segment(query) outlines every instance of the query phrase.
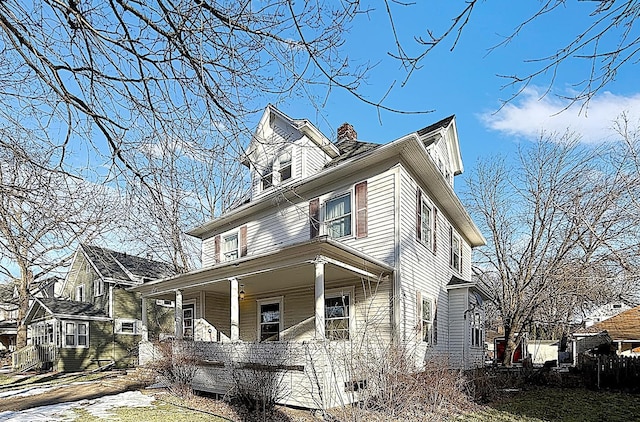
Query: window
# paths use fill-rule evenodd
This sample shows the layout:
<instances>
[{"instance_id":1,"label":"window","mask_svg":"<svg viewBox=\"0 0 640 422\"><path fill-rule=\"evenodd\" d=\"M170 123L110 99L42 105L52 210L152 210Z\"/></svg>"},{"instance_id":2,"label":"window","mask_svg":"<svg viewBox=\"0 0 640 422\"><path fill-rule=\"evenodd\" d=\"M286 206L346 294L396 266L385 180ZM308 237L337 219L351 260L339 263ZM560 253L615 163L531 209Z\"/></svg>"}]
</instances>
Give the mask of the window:
<instances>
[{"instance_id":1,"label":"window","mask_svg":"<svg viewBox=\"0 0 640 422\"><path fill-rule=\"evenodd\" d=\"M434 343L434 314L433 303L430 298L422 298L421 303L421 333L422 341L430 344Z\"/></svg>"},{"instance_id":2,"label":"window","mask_svg":"<svg viewBox=\"0 0 640 422\"><path fill-rule=\"evenodd\" d=\"M104 293L104 281L101 279L95 279L93 283L94 291L94 296L102 296Z\"/></svg>"},{"instance_id":3,"label":"window","mask_svg":"<svg viewBox=\"0 0 640 422\"><path fill-rule=\"evenodd\" d=\"M267 189L273 186L273 175L272 171L268 171L270 172L264 175L263 175L261 179L262 189L263 190Z\"/></svg>"},{"instance_id":4,"label":"window","mask_svg":"<svg viewBox=\"0 0 640 422\"><path fill-rule=\"evenodd\" d=\"M117 334L130 334L132 335L139 334L142 323L138 320L132 319L116 319L115 324Z\"/></svg>"},{"instance_id":5,"label":"window","mask_svg":"<svg viewBox=\"0 0 640 422\"><path fill-rule=\"evenodd\" d=\"M191 339L193 338L194 332L195 305L195 304L191 303L192 304L187 304L183 306L183 334L184 338Z\"/></svg>"},{"instance_id":6,"label":"window","mask_svg":"<svg viewBox=\"0 0 640 422\"><path fill-rule=\"evenodd\" d=\"M157 299L156 301L156 305L160 306L173 308L175 305L174 301L170 300L161 299Z\"/></svg>"},{"instance_id":7,"label":"window","mask_svg":"<svg viewBox=\"0 0 640 422\"><path fill-rule=\"evenodd\" d=\"M340 294L333 296L325 297L325 337L330 340L346 340L350 338L350 294Z\"/></svg>"},{"instance_id":8,"label":"window","mask_svg":"<svg viewBox=\"0 0 640 422\"><path fill-rule=\"evenodd\" d=\"M281 315L282 301L280 298L275 300L264 300L258 301L259 311L258 329L259 341L277 341L280 339L279 334L281 330L281 321L282 323Z\"/></svg>"},{"instance_id":9,"label":"window","mask_svg":"<svg viewBox=\"0 0 640 422\"><path fill-rule=\"evenodd\" d=\"M425 199L423 199L421 205L421 215L420 213L421 226L420 228L421 232L420 241L425 245L431 249L432 229L432 209Z\"/></svg>"},{"instance_id":10,"label":"window","mask_svg":"<svg viewBox=\"0 0 640 422\"><path fill-rule=\"evenodd\" d=\"M286 152L281 154L279 158L279 166L280 182L290 179L292 176L292 161L291 152Z\"/></svg>"},{"instance_id":11,"label":"window","mask_svg":"<svg viewBox=\"0 0 640 422\"><path fill-rule=\"evenodd\" d=\"M483 334L481 314L478 312L474 312L471 323L471 345L474 347L483 347Z\"/></svg>"},{"instance_id":12,"label":"window","mask_svg":"<svg viewBox=\"0 0 640 422\"><path fill-rule=\"evenodd\" d=\"M325 223L328 236L332 238L338 238L351 235L351 193L329 200L325 203Z\"/></svg>"},{"instance_id":13,"label":"window","mask_svg":"<svg viewBox=\"0 0 640 422\"><path fill-rule=\"evenodd\" d=\"M453 228L450 228L450 241L451 245L450 260L450 266L458 272L461 272L461 241L459 237L453 232Z\"/></svg>"},{"instance_id":14,"label":"window","mask_svg":"<svg viewBox=\"0 0 640 422\"><path fill-rule=\"evenodd\" d=\"M89 330L88 323L84 322L68 322L64 323L65 333L64 337L65 341L64 347L88 347L89 341Z\"/></svg>"},{"instance_id":15,"label":"window","mask_svg":"<svg viewBox=\"0 0 640 422\"><path fill-rule=\"evenodd\" d=\"M85 301L84 286L85 285L80 285L76 287L76 301L83 302Z\"/></svg>"},{"instance_id":16,"label":"window","mask_svg":"<svg viewBox=\"0 0 640 422\"><path fill-rule=\"evenodd\" d=\"M239 255L238 250L238 234L234 232L234 234L223 236L222 253L223 251L223 261L227 261L237 259Z\"/></svg>"}]
</instances>

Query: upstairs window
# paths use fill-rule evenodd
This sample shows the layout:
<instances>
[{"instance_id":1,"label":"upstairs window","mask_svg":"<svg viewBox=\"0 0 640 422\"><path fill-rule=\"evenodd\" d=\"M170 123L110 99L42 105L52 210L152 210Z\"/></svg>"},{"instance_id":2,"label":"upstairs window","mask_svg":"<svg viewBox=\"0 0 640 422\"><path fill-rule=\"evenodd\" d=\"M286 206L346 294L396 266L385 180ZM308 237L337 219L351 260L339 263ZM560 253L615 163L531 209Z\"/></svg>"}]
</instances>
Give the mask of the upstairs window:
<instances>
[{"instance_id":1,"label":"upstairs window","mask_svg":"<svg viewBox=\"0 0 640 422\"><path fill-rule=\"evenodd\" d=\"M338 238L351 235L351 193L327 201L325 205L325 223L328 236L332 238Z\"/></svg>"},{"instance_id":2,"label":"upstairs window","mask_svg":"<svg viewBox=\"0 0 640 422\"><path fill-rule=\"evenodd\" d=\"M422 199L421 203L420 222L420 228L421 232L420 241L427 247L431 248L432 230L432 216L433 214L432 209L426 200Z\"/></svg>"},{"instance_id":3,"label":"upstairs window","mask_svg":"<svg viewBox=\"0 0 640 422\"><path fill-rule=\"evenodd\" d=\"M104 281L101 279L95 279L93 282L94 296L102 296L104 293Z\"/></svg>"},{"instance_id":4,"label":"upstairs window","mask_svg":"<svg viewBox=\"0 0 640 422\"><path fill-rule=\"evenodd\" d=\"M454 233L453 228L450 228L450 243L451 247L450 254L450 265L456 272L461 272L461 241L457 234Z\"/></svg>"},{"instance_id":5,"label":"upstairs window","mask_svg":"<svg viewBox=\"0 0 640 422\"><path fill-rule=\"evenodd\" d=\"M292 177L292 161L291 152L285 152L278 158L279 166L280 182L284 182Z\"/></svg>"},{"instance_id":6,"label":"upstairs window","mask_svg":"<svg viewBox=\"0 0 640 422\"><path fill-rule=\"evenodd\" d=\"M350 294L342 294L333 296L325 297L325 337L330 340L348 340L350 337Z\"/></svg>"},{"instance_id":7,"label":"upstairs window","mask_svg":"<svg viewBox=\"0 0 640 422\"><path fill-rule=\"evenodd\" d=\"M76 298L75 300L79 302L84 302L85 300L84 285L80 285L76 287Z\"/></svg>"},{"instance_id":8,"label":"upstairs window","mask_svg":"<svg viewBox=\"0 0 640 422\"><path fill-rule=\"evenodd\" d=\"M238 234L234 233L223 237L222 248L223 257L223 261L227 261L237 259L239 255L239 251Z\"/></svg>"},{"instance_id":9,"label":"upstairs window","mask_svg":"<svg viewBox=\"0 0 640 422\"><path fill-rule=\"evenodd\" d=\"M270 172L262 176L261 180L262 190L265 190L273 186L273 171L268 171Z\"/></svg>"}]
</instances>

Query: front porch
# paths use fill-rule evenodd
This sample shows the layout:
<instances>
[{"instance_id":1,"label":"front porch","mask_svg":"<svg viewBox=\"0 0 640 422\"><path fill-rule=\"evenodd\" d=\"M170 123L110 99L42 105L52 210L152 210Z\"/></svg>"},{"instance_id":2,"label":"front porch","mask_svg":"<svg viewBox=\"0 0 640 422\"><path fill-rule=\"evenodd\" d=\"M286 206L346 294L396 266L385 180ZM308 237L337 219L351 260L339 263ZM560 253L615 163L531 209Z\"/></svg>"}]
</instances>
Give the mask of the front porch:
<instances>
[{"instance_id":1,"label":"front porch","mask_svg":"<svg viewBox=\"0 0 640 422\"><path fill-rule=\"evenodd\" d=\"M277 386L277 403L312 408L325 408L352 402L357 399L357 390L363 386L347 363L354 363L354 356L364 354L362 350L391 344L394 333L393 267L327 239L321 239L307 242L272 253L220 263L212 267L133 288L143 294L143 316L148 303L159 299L173 301L175 305L175 344L192 357L198 368L193 383L195 389L225 395L245 385ZM147 321L143 320L143 338L139 354L140 364L159 359L158 351L147 341L146 329Z\"/></svg>"}]
</instances>

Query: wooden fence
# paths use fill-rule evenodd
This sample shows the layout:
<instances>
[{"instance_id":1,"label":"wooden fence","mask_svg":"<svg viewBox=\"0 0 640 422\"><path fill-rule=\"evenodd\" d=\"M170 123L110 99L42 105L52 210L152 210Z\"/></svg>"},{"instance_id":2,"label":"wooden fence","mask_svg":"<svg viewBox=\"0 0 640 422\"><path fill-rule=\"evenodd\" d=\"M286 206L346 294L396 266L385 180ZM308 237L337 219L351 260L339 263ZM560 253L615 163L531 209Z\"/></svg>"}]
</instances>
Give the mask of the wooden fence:
<instances>
[{"instance_id":1,"label":"wooden fence","mask_svg":"<svg viewBox=\"0 0 640 422\"><path fill-rule=\"evenodd\" d=\"M582 354L579 358L579 366L584 377L584 382L589 386L599 388L610 388L628 390L638 390L640 387L640 358L636 357L618 356L604 356L590 357Z\"/></svg>"}]
</instances>

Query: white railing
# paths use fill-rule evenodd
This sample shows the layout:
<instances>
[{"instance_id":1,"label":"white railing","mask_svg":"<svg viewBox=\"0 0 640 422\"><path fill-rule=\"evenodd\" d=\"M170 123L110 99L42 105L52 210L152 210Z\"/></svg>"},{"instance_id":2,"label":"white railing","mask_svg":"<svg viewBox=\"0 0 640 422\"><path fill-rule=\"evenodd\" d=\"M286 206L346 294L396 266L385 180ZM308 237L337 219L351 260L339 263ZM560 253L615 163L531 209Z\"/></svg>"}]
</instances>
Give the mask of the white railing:
<instances>
[{"instance_id":1,"label":"white railing","mask_svg":"<svg viewBox=\"0 0 640 422\"><path fill-rule=\"evenodd\" d=\"M46 363L53 363L56 358L57 348L53 345L29 345L12 353L12 366L14 371L19 372L25 371L31 369L42 369Z\"/></svg>"}]
</instances>

